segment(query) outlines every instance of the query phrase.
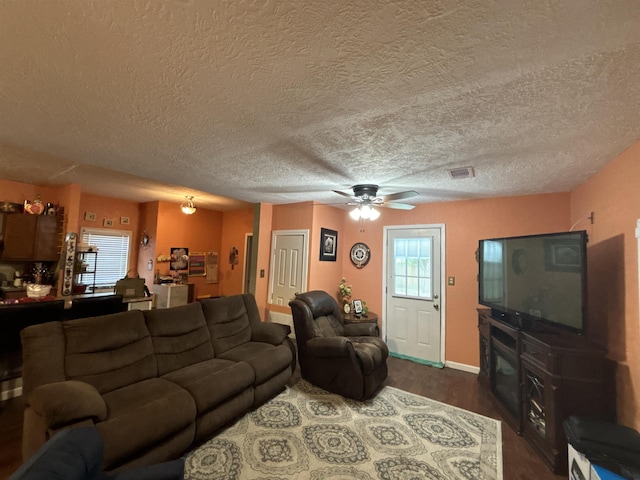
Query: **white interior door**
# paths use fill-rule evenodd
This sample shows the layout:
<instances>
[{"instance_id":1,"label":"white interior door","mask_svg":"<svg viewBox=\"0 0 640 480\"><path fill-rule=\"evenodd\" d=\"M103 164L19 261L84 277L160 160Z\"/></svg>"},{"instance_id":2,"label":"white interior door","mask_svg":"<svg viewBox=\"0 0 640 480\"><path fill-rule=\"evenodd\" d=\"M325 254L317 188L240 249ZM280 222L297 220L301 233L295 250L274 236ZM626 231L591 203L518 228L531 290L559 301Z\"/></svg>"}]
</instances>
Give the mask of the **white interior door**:
<instances>
[{"instance_id":1,"label":"white interior door","mask_svg":"<svg viewBox=\"0 0 640 480\"><path fill-rule=\"evenodd\" d=\"M293 231L274 231L272 237L272 258L270 282L270 303L280 305L287 306L290 300L294 298L295 294L306 291L308 255L308 230L297 230Z\"/></svg>"},{"instance_id":2,"label":"white interior door","mask_svg":"<svg viewBox=\"0 0 640 480\"><path fill-rule=\"evenodd\" d=\"M441 286L441 227L420 227L394 228L390 227L385 229L387 234L386 243L387 254L386 275L386 339L390 352L397 356L427 363L442 365Z\"/></svg>"}]
</instances>

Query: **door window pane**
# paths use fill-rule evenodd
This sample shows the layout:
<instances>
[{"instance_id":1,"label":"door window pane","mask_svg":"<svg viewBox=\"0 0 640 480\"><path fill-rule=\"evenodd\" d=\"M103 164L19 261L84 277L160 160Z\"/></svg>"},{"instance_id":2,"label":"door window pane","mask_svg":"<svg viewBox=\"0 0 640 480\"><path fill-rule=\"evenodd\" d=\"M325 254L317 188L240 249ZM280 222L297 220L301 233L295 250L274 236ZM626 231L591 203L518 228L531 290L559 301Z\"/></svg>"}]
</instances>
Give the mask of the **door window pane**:
<instances>
[{"instance_id":1,"label":"door window pane","mask_svg":"<svg viewBox=\"0 0 640 480\"><path fill-rule=\"evenodd\" d=\"M431 237L417 238L394 239L394 295L431 299L432 295L432 264L431 260L433 243Z\"/></svg>"}]
</instances>

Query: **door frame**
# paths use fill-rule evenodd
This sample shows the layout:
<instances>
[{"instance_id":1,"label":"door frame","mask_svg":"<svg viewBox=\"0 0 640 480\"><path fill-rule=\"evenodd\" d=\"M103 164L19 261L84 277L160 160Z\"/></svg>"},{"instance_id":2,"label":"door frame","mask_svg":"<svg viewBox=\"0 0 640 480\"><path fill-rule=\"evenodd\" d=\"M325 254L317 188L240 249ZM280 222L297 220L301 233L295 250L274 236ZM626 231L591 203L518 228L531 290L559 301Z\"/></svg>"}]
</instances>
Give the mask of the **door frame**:
<instances>
[{"instance_id":1,"label":"door frame","mask_svg":"<svg viewBox=\"0 0 640 480\"><path fill-rule=\"evenodd\" d=\"M253 232L245 233L244 247L245 251L243 266L243 276L242 283L243 293L252 293L248 287L245 292L245 285L246 287L251 274L252 252L253 248L249 248L249 237L253 243ZM246 269L249 267L249 270Z\"/></svg>"},{"instance_id":2,"label":"door frame","mask_svg":"<svg viewBox=\"0 0 640 480\"><path fill-rule=\"evenodd\" d=\"M388 234L390 230L417 229L440 229L440 325L441 329L440 342L440 363L445 365L446 325L446 274L445 253L446 249L445 224L419 224L417 225L401 225L383 226L383 252L382 254L384 259L382 267L382 310L381 314L382 322L382 337L386 342L387 334L387 320L386 316L387 308L387 292L387 283Z\"/></svg>"},{"instance_id":3,"label":"door frame","mask_svg":"<svg viewBox=\"0 0 640 480\"><path fill-rule=\"evenodd\" d=\"M302 267L301 278L302 292L306 291L308 279L309 259L309 229L299 229L297 230L276 230L272 231L270 259L269 274L269 283L267 299L267 304L272 306L274 281L275 269L275 252L276 240L278 236L295 235L303 235L303 257L301 261Z\"/></svg>"}]
</instances>

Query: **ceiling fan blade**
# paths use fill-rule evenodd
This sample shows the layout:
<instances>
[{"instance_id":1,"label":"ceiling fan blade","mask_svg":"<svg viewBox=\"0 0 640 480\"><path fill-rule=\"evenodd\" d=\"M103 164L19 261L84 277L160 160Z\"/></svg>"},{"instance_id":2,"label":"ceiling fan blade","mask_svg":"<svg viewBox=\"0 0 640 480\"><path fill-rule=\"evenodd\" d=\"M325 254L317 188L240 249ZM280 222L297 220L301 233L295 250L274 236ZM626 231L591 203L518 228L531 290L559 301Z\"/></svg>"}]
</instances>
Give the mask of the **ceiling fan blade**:
<instances>
[{"instance_id":1,"label":"ceiling fan blade","mask_svg":"<svg viewBox=\"0 0 640 480\"><path fill-rule=\"evenodd\" d=\"M411 210L415 208L415 205L406 204L398 203L383 203L385 204L375 205L377 207L389 208L394 209L407 210Z\"/></svg>"},{"instance_id":2,"label":"ceiling fan blade","mask_svg":"<svg viewBox=\"0 0 640 480\"><path fill-rule=\"evenodd\" d=\"M383 197L385 202L404 199L411 198L419 195L419 193L415 191L403 191L405 192L400 192L392 194L386 195Z\"/></svg>"},{"instance_id":3,"label":"ceiling fan blade","mask_svg":"<svg viewBox=\"0 0 640 480\"><path fill-rule=\"evenodd\" d=\"M353 198L353 194L350 194L343 192L335 190L332 190L333 192L338 194L349 198Z\"/></svg>"}]
</instances>

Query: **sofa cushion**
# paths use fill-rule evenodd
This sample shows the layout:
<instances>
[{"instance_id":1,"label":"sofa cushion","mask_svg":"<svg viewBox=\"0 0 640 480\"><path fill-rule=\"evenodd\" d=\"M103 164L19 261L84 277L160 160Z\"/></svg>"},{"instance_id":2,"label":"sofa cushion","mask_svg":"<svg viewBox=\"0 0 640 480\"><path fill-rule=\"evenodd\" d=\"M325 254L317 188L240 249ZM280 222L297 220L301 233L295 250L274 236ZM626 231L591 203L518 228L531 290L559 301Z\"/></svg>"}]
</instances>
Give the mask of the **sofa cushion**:
<instances>
[{"instance_id":1,"label":"sofa cushion","mask_svg":"<svg viewBox=\"0 0 640 480\"><path fill-rule=\"evenodd\" d=\"M96 425L105 442L105 451L104 462L107 469L113 466L114 462L130 457L161 441L195 422L196 414L195 402L188 392L174 383L164 379L154 378L136 383L105 394L104 399L109 411L109 419Z\"/></svg>"},{"instance_id":2,"label":"sofa cushion","mask_svg":"<svg viewBox=\"0 0 640 480\"><path fill-rule=\"evenodd\" d=\"M216 357L230 349L247 342L251 340L251 330L249 316L243 295L236 295L234 296L200 300L210 332L213 345Z\"/></svg>"},{"instance_id":3,"label":"sofa cushion","mask_svg":"<svg viewBox=\"0 0 640 480\"><path fill-rule=\"evenodd\" d=\"M248 363L221 359L213 359L191 365L164 375L163 378L177 384L189 392L194 399L198 414L204 413L253 385L255 377L253 369Z\"/></svg>"},{"instance_id":4,"label":"sofa cushion","mask_svg":"<svg viewBox=\"0 0 640 480\"><path fill-rule=\"evenodd\" d=\"M292 354L291 349L284 345L275 346L267 343L257 342L247 342L220 355L219 358L222 358L239 362L244 361L251 365L255 373L255 385L259 385L283 370L284 369L290 369L292 360Z\"/></svg>"},{"instance_id":5,"label":"sofa cushion","mask_svg":"<svg viewBox=\"0 0 640 480\"><path fill-rule=\"evenodd\" d=\"M214 353L209 332L200 303L197 302L172 308L143 311L152 340L158 367L158 372L160 376L187 366L213 358Z\"/></svg>"},{"instance_id":6,"label":"sofa cushion","mask_svg":"<svg viewBox=\"0 0 640 480\"><path fill-rule=\"evenodd\" d=\"M150 335L145 323L144 315L140 310L62 322L66 345L65 368L67 379L84 381L92 385L103 394L134 383L157 376L156 362Z\"/></svg>"}]
</instances>

